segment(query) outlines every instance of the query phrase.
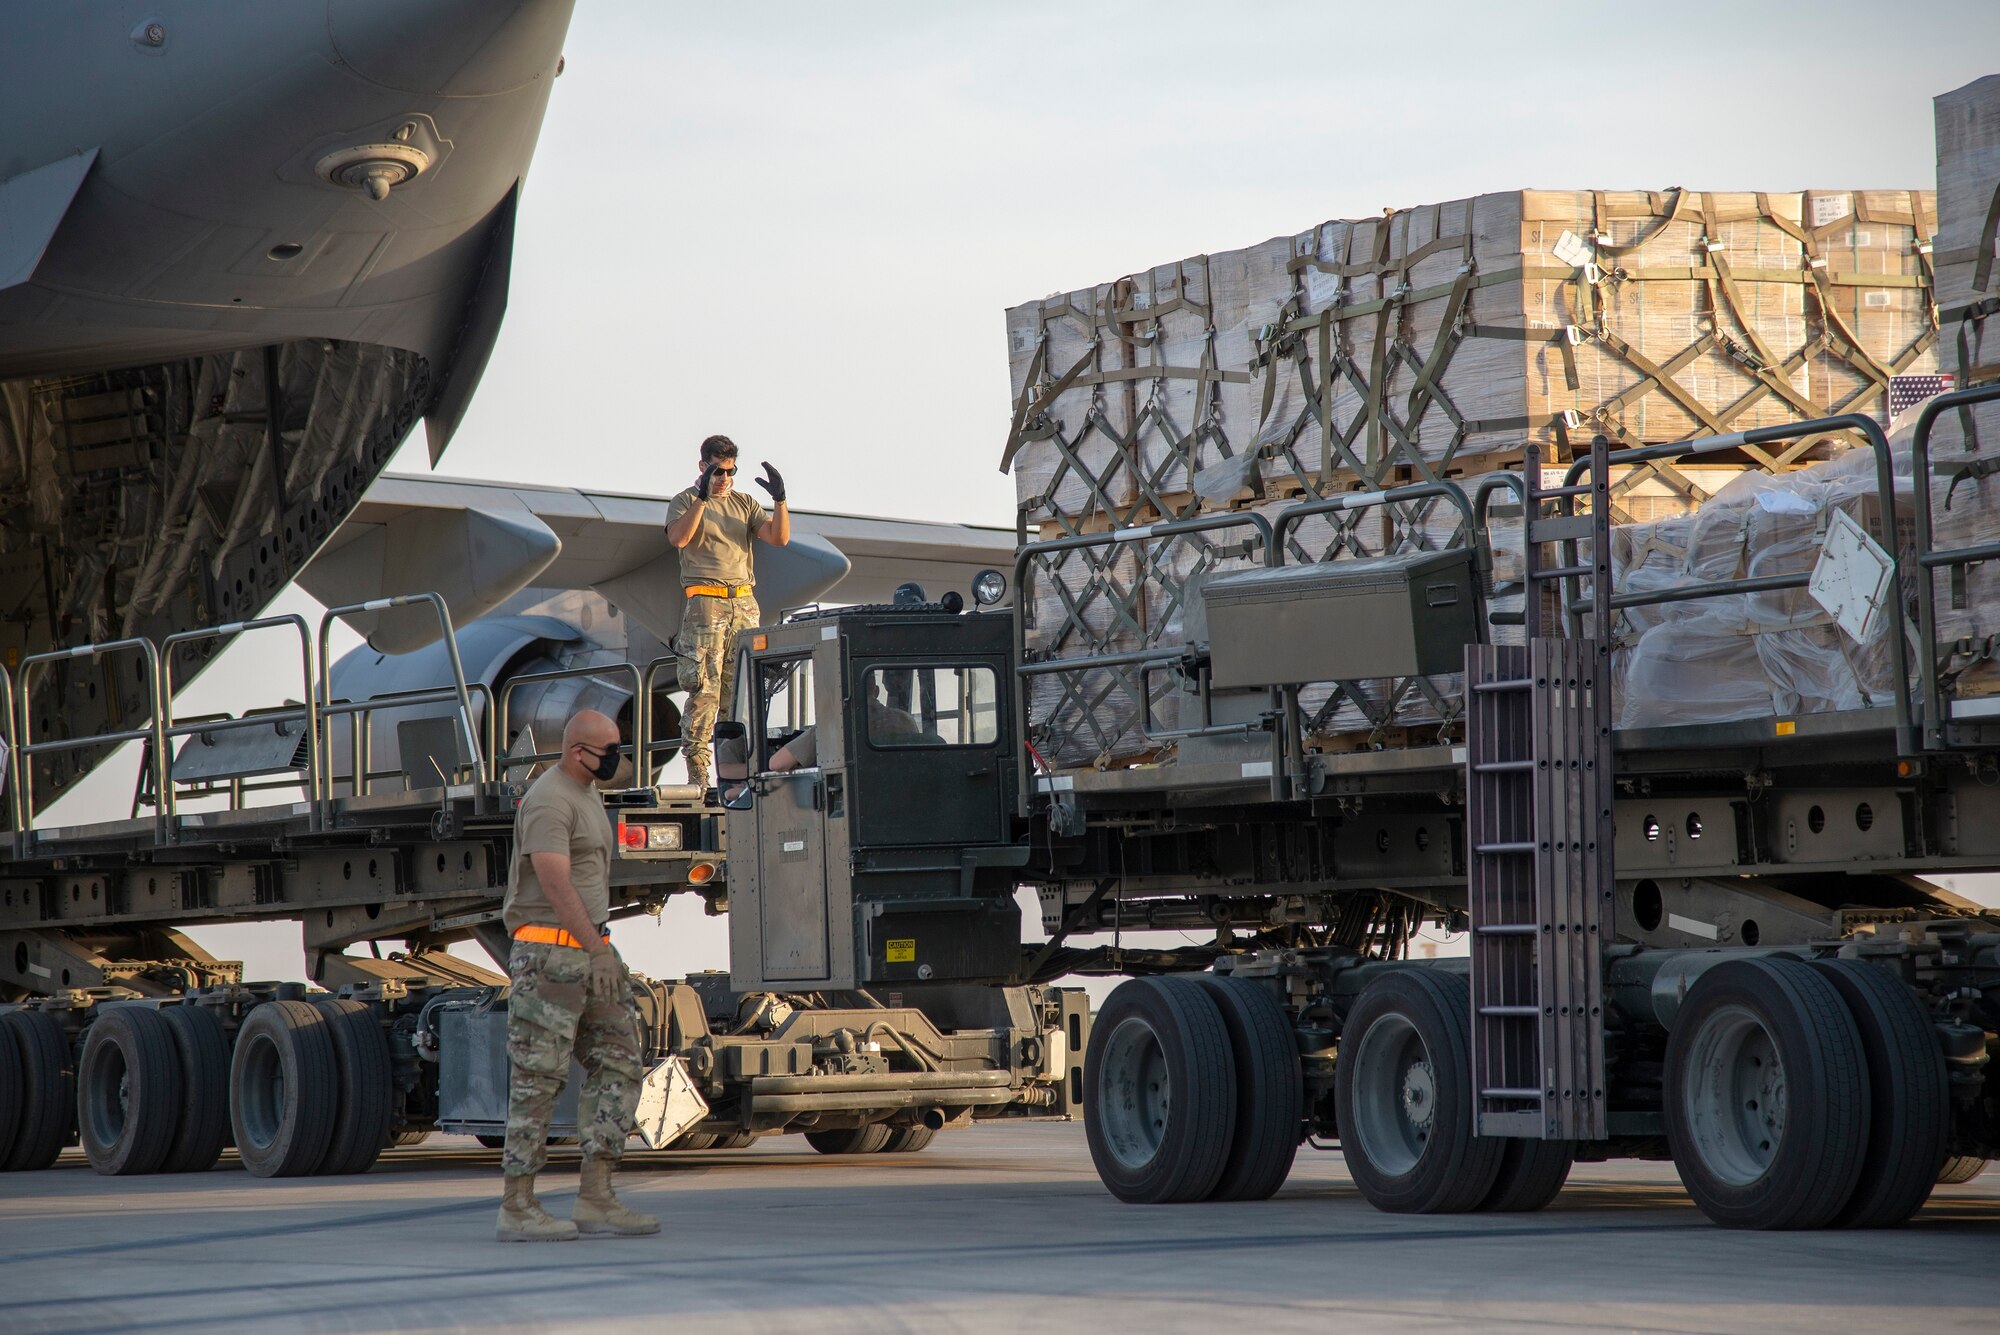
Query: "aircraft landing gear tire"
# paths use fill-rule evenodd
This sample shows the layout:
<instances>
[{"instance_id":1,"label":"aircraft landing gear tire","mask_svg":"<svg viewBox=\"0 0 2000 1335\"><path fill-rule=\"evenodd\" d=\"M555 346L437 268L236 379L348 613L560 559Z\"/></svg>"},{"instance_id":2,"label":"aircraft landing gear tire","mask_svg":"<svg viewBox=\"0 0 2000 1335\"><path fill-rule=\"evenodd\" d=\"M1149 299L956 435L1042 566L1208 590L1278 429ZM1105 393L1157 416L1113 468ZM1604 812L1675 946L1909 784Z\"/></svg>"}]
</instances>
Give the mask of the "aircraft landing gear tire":
<instances>
[{"instance_id":1,"label":"aircraft landing gear tire","mask_svg":"<svg viewBox=\"0 0 2000 1335\"><path fill-rule=\"evenodd\" d=\"M339 1091L328 1151L316 1171L320 1175L348 1175L365 1173L377 1160L388 1139L394 1111L391 1104L392 1066L386 1039L369 1006L353 1000L319 999L311 1003L326 1019L339 1071Z\"/></svg>"},{"instance_id":2,"label":"aircraft landing gear tire","mask_svg":"<svg viewBox=\"0 0 2000 1335\"><path fill-rule=\"evenodd\" d=\"M239 1155L247 1171L258 1177L304 1176L315 1172L326 1157L334 1130L335 1107L340 1095L339 1068L328 1018L308 1002L279 1000L256 1006L243 1023L233 1051L230 1072L231 1119Z\"/></svg>"},{"instance_id":3,"label":"aircraft landing gear tire","mask_svg":"<svg viewBox=\"0 0 2000 1335\"><path fill-rule=\"evenodd\" d=\"M1131 1203L1152 1204L1206 1199L1223 1175L1235 1131L1238 1088L1236 1064L1219 1004L1205 986L1187 977L1129 979L1110 995L1094 1023L1085 1068L1086 1136L1099 1177L1114 1196Z\"/></svg>"},{"instance_id":4,"label":"aircraft landing gear tire","mask_svg":"<svg viewBox=\"0 0 2000 1335\"><path fill-rule=\"evenodd\" d=\"M1413 967L1385 974L1363 989L1345 1023L1336 1076L1336 1115L1343 1156L1361 1194L1380 1210L1404 1213L1455 1213L1475 1209L1493 1191L1507 1141L1474 1136L1470 1075L1470 992L1463 978Z\"/></svg>"},{"instance_id":5,"label":"aircraft landing gear tire","mask_svg":"<svg viewBox=\"0 0 2000 1335\"><path fill-rule=\"evenodd\" d=\"M855 1155L879 1152L889 1140L891 1128L879 1123L874 1123L862 1127L806 1132L805 1139L818 1152L829 1155Z\"/></svg>"},{"instance_id":6,"label":"aircraft landing gear tire","mask_svg":"<svg viewBox=\"0 0 2000 1335\"><path fill-rule=\"evenodd\" d=\"M0 1017L0 1026L9 1027L19 1059L18 1110L17 1127L10 1150L0 1145L0 1171L31 1171L52 1166L73 1131L76 1103L73 1047L61 1022L44 1011L16 1011Z\"/></svg>"},{"instance_id":7,"label":"aircraft landing gear tire","mask_svg":"<svg viewBox=\"0 0 2000 1335\"><path fill-rule=\"evenodd\" d=\"M1838 1227L1881 1228L1902 1224L1926 1202L1936 1181L1936 1166L1943 1161L1951 1130L1949 1075L1925 1010L1906 985L1885 969L1859 960L1814 961L1812 967L1836 987L1857 1025L1866 1065L1869 1116L1866 1146L1855 1191L1832 1221Z\"/></svg>"},{"instance_id":8,"label":"aircraft landing gear tire","mask_svg":"<svg viewBox=\"0 0 2000 1335\"><path fill-rule=\"evenodd\" d=\"M216 1164L229 1134L229 1050L219 1021L209 1010L192 1004L167 1007L158 1012L171 1033L181 1070L182 1102L174 1139L158 1171L166 1173L206 1172Z\"/></svg>"},{"instance_id":9,"label":"aircraft landing gear tire","mask_svg":"<svg viewBox=\"0 0 2000 1335\"><path fill-rule=\"evenodd\" d=\"M1207 1199L1225 1201L1265 1200L1274 1194L1288 1177L1300 1142L1303 1119L1303 1077L1297 1047L1285 1009L1271 989L1245 979L1203 975L1197 979L1217 1002L1229 1036L1237 1073L1235 1129L1222 1173Z\"/></svg>"},{"instance_id":10,"label":"aircraft landing gear tire","mask_svg":"<svg viewBox=\"0 0 2000 1335\"><path fill-rule=\"evenodd\" d=\"M1485 1213L1531 1213L1546 1207L1559 1193L1573 1165L1575 1144L1567 1141L1543 1141L1509 1138L1505 1142L1498 1174L1491 1190L1476 1208Z\"/></svg>"},{"instance_id":11,"label":"aircraft landing gear tire","mask_svg":"<svg viewBox=\"0 0 2000 1335\"><path fill-rule=\"evenodd\" d=\"M1664 1110L1668 1141L1683 1184L1707 1217L1722 1226L1761 1229L1804 1229L1828 1226L1851 1197L1862 1168L1868 1129L1868 1074L1857 1026L1835 985L1806 963L1780 956L1730 961L1710 968L1694 983L1670 1031L1665 1064Z\"/></svg>"},{"instance_id":12,"label":"aircraft landing gear tire","mask_svg":"<svg viewBox=\"0 0 2000 1335\"><path fill-rule=\"evenodd\" d=\"M1937 1185L1956 1185L1971 1181L1985 1171L1989 1161L1979 1156L1954 1156L1945 1160L1936 1180Z\"/></svg>"},{"instance_id":13,"label":"aircraft landing gear tire","mask_svg":"<svg viewBox=\"0 0 2000 1335\"><path fill-rule=\"evenodd\" d=\"M77 1075L79 1139L94 1170L105 1175L139 1175L157 1172L172 1145L182 1111L183 1097L181 1065L173 1034L156 1010L123 1005L103 1011L89 1029Z\"/></svg>"}]
</instances>

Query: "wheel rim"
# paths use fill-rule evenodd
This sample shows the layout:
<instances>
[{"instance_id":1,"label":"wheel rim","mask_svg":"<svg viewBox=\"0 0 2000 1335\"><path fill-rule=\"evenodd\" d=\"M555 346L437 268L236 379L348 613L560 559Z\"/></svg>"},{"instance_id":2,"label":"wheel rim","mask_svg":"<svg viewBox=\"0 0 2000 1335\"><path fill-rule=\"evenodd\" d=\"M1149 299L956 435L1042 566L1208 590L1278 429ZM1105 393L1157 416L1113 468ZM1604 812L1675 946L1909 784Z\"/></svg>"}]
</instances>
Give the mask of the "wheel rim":
<instances>
[{"instance_id":1,"label":"wheel rim","mask_svg":"<svg viewBox=\"0 0 2000 1335\"><path fill-rule=\"evenodd\" d=\"M1746 1007L1732 1005L1719 1009L1705 1020L1690 1046L1682 1106L1693 1147L1710 1173L1729 1185L1740 1187L1754 1183L1768 1170L1782 1144L1788 1106L1785 1071L1773 1037L1761 1019Z\"/></svg>"},{"instance_id":2,"label":"wheel rim","mask_svg":"<svg viewBox=\"0 0 2000 1335\"><path fill-rule=\"evenodd\" d=\"M1095 1109L1104 1141L1115 1159L1126 1168L1139 1169L1150 1163L1160 1149L1168 1125L1171 1088L1165 1054L1153 1027L1135 1015L1119 1023L1104 1046L1098 1073L1100 1108Z\"/></svg>"},{"instance_id":3,"label":"wheel rim","mask_svg":"<svg viewBox=\"0 0 2000 1335\"><path fill-rule=\"evenodd\" d=\"M84 1075L82 1106L92 1140L103 1148L115 1145L123 1134L129 1113L129 1072L123 1050L115 1043L106 1043L97 1049Z\"/></svg>"},{"instance_id":4,"label":"wheel rim","mask_svg":"<svg viewBox=\"0 0 2000 1335\"><path fill-rule=\"evenodd\" d=\"M1357 1140L1371 1164L1388 1176L1401 1176L1413 1170L1430 1142L1437 1123L1437 1082L1434 1064L1420 1035L1406 1017L1393 1014L1378 1019L1362 1036L1354 1054L1352 1126L1344 1131Z\"/></svg>"},{"instance_id":5,"label":"wheel rim","mask_svg":"<svg viewBox=\"0 0 2000 1335\"><path fill-rule=\"evenodd\" d=\"M243 1077L238 1092L242 1136L256 1149L268 1148L276 1141L282 1125L285 1100L285 1078L282 1058L275 1043L265 1035L255 1035L248 1040L250 1047L244 1058Z\"/></svg>"}]
</instances>

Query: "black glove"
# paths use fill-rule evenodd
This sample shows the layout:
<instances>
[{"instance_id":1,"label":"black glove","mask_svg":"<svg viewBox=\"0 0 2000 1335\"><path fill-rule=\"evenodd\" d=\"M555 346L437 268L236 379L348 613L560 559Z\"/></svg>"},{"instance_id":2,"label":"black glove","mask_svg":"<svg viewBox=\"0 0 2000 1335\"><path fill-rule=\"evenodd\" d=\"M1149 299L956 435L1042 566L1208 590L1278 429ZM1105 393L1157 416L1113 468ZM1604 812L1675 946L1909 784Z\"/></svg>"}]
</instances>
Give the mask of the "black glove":
<instances>
[{"instance_id":1,"label":"black glove","mask_svg":"<svg viewBox=\"0 0 2000 1335\"><path fill-rule=\"evenodd\" d=\"M705 502L710 498L710 489L712 481L717 471L718 465L710 464L704 468L695 489L698 499Z\"/></svg>"},{"instance_id":2,"label":"black glove","mask_svg":"<svg viewBox=\"0 0 2000 1335\"><path fill-rule=\"evenodd\" d=\"M786 503L786 488L782 477L772 464L767 461L761 465L768 478L754 478L757 485L763 488L770 494L773 504Z\"/></svg>"}]
</instances>

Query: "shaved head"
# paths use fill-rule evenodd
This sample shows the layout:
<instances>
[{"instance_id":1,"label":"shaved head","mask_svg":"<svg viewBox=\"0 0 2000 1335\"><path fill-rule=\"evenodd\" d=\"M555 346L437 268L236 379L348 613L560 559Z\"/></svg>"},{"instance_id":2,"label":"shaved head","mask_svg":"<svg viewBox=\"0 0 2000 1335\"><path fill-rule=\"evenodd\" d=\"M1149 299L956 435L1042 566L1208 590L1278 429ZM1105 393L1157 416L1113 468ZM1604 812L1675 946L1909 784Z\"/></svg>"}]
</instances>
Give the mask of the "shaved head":
<instances>
[{"instance_id":1,"label":"shaved head","mask_svg":"<svg viewBox=\"0 0 2000 1335\"><path fill-rule=\"evenodd\" d=\"M578 743L599 748L615 745L620 740L617 725L609 716L594 710L583 710L572 716L564 727L563 744L565 749Z\"/></svg>"}]
</instances>

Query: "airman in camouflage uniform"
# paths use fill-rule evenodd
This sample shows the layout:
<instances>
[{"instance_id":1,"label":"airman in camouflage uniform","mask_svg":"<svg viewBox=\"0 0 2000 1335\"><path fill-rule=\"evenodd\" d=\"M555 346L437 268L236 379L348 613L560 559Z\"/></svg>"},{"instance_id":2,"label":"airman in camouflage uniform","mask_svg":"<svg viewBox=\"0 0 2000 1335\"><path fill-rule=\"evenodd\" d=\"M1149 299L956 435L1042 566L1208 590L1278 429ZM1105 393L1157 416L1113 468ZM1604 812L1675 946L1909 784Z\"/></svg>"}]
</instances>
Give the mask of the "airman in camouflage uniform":
<instances>
[{"instance_id":1,"label":"airman in camouflage uniform","mask_svg":"<svg viewBox=\"0 0 2000 1335\"><path fill-rule=\"evenodd\" d=\"M696 484L670 500L666 531L669 541L678 549L684 597L682 623L672 645L679 658L679 684L689 694L683 717L683 750L691 783L704 788L710 785L712 732L716 719L732 702L739 635L759 624L760 611L754 596L753 539L778 547L790 542L789 514L783 477L767 462L757 484L771 494L772 510L768 513L753 497L734 488L738 448L728 437L718 435L705 438L700 449L701 474Z\"/></svg>"},{"instance_id":2,"label":"airman in camouflage uniform","mask_svg":"<svg viewBox=\"0 0 2000 1335\"><path fill-rule=\"evenodd\" d=\"M608 781L618 769L620 740L616 723L597 711L582 711L568 721L560 759L532 783L517 812L514 853L502 917L512 937L507 1044L511 1069L503 1165L505 1192L495 1231L500 1241L569 1240L582 1233L632 1235L658 1233L658 1220L629 1210L614 1196L610 1179L632 1132L644 1070L644 1044L630 976L608 935L611 827L593 781ZM578 1101L578 1128L583 1157L581 1185L571 1222L552 1218L534 1195L535 1178L545 1166L549 1125L573 1058L586 1072Z\"/></svg>"},{"instance_id":3,"label":"airman in camouflage uniform","mask_svg":"<svg viewBox=\"0 0 2000 1335\"><path fill-rule=\"evenodd\" d=\"M638 1011L631 998L629 973L623 971L622 1000L594 1001L588 997L589 957L581 949L517 940L509 953L508 1054L511 1065L508 1123L503 1159L504 1174L534 1176L545 1168L548 1127L574 1057L586 1072L577 1107L577 1127L583 1155L618 1163L635 1125L635 1110L645 1072Z\"/></svg>"}]
</instances>

